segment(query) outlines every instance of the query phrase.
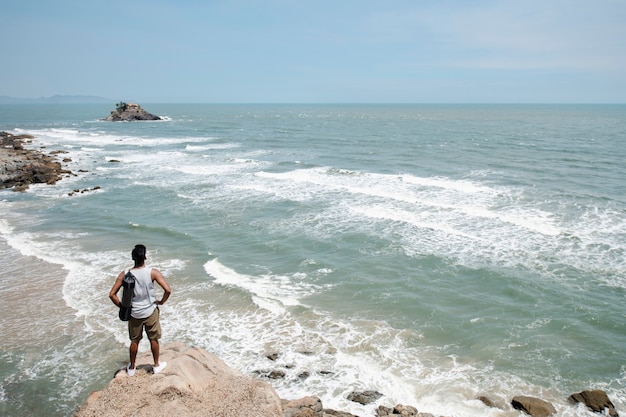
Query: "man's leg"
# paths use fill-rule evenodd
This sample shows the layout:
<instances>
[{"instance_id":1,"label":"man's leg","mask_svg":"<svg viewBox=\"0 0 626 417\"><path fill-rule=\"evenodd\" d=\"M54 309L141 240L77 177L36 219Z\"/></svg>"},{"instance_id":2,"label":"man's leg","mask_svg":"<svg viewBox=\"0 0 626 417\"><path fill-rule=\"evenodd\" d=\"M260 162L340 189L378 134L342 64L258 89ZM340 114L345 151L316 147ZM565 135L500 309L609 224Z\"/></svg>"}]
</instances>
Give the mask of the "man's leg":
<instances>
[{"instance_id":1,"label":"man's leg","mask_svg":"<svg viewBox=\"0 0 626 417\"><path fill-rule=\"evenodd\" d=\"M167 366L167 362L163 361L159 362L159 358L160 348L158 339L152 339L154 340L150 340L151 348L154 361L153 372L155 374L157 374L161 372Z\"/></svg>"},{"instance_id":2,"label":"man's leg","mask_svg":"<svg viewBox=\"0 0 626 417\"><path fill-rule=\"evenodd\" d=\"M160 313L158 308L156 308L150 317L144 321L146 328L146 332L150 341L150 344L154 362L153 370L155 374L159 373L166 367L167 363L159 360L160 350L159 339L161 338Z\"/></svg>"},{"instance_id":3,"label":"man's leg","mask_svg":"<svg viewBox=\"0 0 626 417\"><path fill-rule=\"evenodd\" d=\"M138 352L139 343L142 337L142 322L139 320L132 318L128 322L129 339L131 341L129 349L130 362L128 366L129 374L134 374L135 365L136 359Z\"/></svg>"},{"instance_id":4,"label":"man's leg","mask_svg":"<svg viewBox=\"0 0 626 417\"><path fill-rule=\"evenodd\" d=\"M137 342L131 341L130 348L129 347L130 357L130 369L135 369L135 364L138 351L138 349L139 343Z\"/></svg>"},{"instance_id":5,"label":"man's leg","mask_svg":"<svg viewBox=\"0 0 626 417\"><path fill-rule=\"evenodd\" d=\"M157 340L150 340L150 344L153 358L154 362L154 367L159 367L159 360L160 348L159 341Z\"/></svg>"}]
</instances>

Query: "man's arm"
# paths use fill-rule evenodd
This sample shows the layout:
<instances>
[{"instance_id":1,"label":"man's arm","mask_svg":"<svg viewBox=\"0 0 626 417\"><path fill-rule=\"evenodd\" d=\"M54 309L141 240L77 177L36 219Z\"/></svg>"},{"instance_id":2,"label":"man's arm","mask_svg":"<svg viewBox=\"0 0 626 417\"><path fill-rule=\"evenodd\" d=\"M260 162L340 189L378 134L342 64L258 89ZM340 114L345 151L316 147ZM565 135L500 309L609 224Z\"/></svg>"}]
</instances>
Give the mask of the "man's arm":
<instances>
[{"instance_id":1,"label":"man's arm","mask_svg":"<svg viewBox=\"0 0 626 417\"><path fill-rule=\"evenodd\" d=\"M120 301L117 295L118 292L122 285L124 276L125 276L125 271L122 271L118 276L113 286L110 291L109 296L109 297L114 304L119 307L120 305Z\"/></svg>"},{"instance_id":2,"label":"man's arm","mask_svg":"<svg viewBox=\"0 0 626 417\"><path fill-rule=\"evenodd\" d=\"M161 286L164 291L163 298L159 301L154 302L158 305L162 305L166 302L169 297L171 293L171 289L169 285L159 270L155 269L152 269L151 276L152 280L157 282Z\"/></svg>"}]
</instances>

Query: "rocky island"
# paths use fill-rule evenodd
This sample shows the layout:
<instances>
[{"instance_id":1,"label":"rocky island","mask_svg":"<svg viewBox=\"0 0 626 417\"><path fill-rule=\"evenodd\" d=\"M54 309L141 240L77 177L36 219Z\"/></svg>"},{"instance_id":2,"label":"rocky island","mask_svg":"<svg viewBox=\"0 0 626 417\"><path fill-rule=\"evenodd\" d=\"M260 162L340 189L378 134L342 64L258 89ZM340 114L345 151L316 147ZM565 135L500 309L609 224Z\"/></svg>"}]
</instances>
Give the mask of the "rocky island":
<instances>
[{"instance_id":1,"label":"rocky island","mask_svg":"<svg viewBox=\"0 0 626 417\"><path fill-rule=\"evenodd\" d=\"M132 103L119 102L116 106L116 110L112 110L109 116L103 120L110 121L132 121L155 120L162 120L162 118L146 111L138 104Z\"/></svg>"}]
</instances>

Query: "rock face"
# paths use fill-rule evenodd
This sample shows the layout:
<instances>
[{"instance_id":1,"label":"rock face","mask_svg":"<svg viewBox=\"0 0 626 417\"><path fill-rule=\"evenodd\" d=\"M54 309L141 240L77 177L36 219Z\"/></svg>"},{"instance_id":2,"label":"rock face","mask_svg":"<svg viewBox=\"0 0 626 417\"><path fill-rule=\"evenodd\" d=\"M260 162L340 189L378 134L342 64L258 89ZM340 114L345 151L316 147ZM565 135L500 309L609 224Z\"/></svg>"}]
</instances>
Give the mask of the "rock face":
<instances>
[{"instance_id":1,"label":"rock face","mask_svg":"<svg viewBox=\"0 0 626 417\"><path fill-rule=\"evenodd\" d=\"M357 392L357 391L353 392L348 395L347 399L364 405L372 403L384 395L376 391L368 390L370 391Z\"/></svg>"},{"instance_id":2,"label":"rock face","mask_svg":"<svg viewBox=\"0 0 626 417\"><path fill-rule=\"evenodd\" d=\"M546 417L555 414L556 410L552 404L543 400L537 398L524 396L517 396L512 399L511 405L516 409L521 410L533 417Z\"/></svg>"},{"instance_id":3,"label":"rock face","mask_svg":"<svg viewBox=\"0 0 626 417\"><path fill-rule=\"evenodd\" d=\"M152 359L150 351L138 357L136 375L130 378L124 369L118 371L115 377L103 391L93 393L88 399L84 407L76 413L76 417L104 417L133 416L137 417L174 416L197 417L204 416L242 417L283 417L281 401L274 389L267 382L251 378L230 368L215 356L201 349L189 347L181 343L173 343L161 346L160 360L168 362L166 368L156 376L152 372Z\"/></svg>"},{"instance_id":4,"label":"rock face","mask_svg":"<svg viewBox=\"0 0 626 417\"><path fill-rule=\"evenodd\" d=\"M5 132L0 132L0 189L5 188L13 188L14 191L23 191L27 190L30 184L37 183L53 184L60 180L64 174L71 174L71 172L62 168L61 163L57 161L52 157L35 150L24 149L22 144L24 140L29 140L33 138L28 135L15 135Z\"/></svg>"},{"instance_id":5,"label":"rock face","mask_svg":"<svg viewBox=\"0 0 626 417\"><path fill-rule=\"evenodd\" d=\"M612 417L618 417L618 414L613 404L608 397L605 391L599 390L587 390L579 393L573 394L569 397L570 402L575 403L583 403L592 410L599 413L603 413L605 409L608 409L608 415Z\"/></svg>"},{"instance_id":6,"label":"rock face","mask_svg":"<svg viewBox=\"0 0 626 417\"><path fill-rule=\"evenodd\" d=\"M154 120L162 120L160 117L150 113L142 109L140 105L133 103L129 103L119 102L117 106L116 110L111 111L110 115L104 120L109 121L131 121Z\"/></svg>"},{"instance_id":7,"label":"rock face","mask_svg":"<svg viewBox=\"0 0 626 417\"><path fill-rule=\"evenodd\" d=\"M319 417L323 416L323 409L321 400L317 397L309 396L301 399L287 402L283 404L283 417Z\"/></svg>"},{"instance_id":8,"label":"rock face","mask_svg":"<svg viewBox=\"0 0 626 417\"><path fill-rule=\"evenodd\" d=\"M419 416L423 417L432 416L432 414L426 413L419 413L415 407L399 404L392 408L383 406L379 406L376 412L376 417L406 417Z\"/></svg>"}]
</instances>

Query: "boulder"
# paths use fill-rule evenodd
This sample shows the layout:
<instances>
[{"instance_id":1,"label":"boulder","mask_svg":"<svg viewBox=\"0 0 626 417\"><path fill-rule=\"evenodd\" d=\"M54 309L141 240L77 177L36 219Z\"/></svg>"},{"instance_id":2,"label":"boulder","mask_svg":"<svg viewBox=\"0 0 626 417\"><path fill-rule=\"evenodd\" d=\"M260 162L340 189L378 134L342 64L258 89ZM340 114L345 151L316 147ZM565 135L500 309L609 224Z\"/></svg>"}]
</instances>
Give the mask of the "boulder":
<instances>
[{"instance_id":1,"label":"boulder","mask_svg":"<svg viewBox=\"0 0 626 417\"><path fill-rule=\"evenodd\" d=\"M485 396L481 396L477 397L477 399L482 402L485 406L493 408L495 406L493 402L489 397Z\"/></svg>"},{"instance_id":2,"label":"boulder","mask_svg":"<svg viewBox=\"0 0 626 417\"><path fill-rule=\"evenodd\" d=\"M533 417L546 417L556 413L556 410L552 404L543 400L537 398L524 396L517 396L513 398L511 405L516 409L523 411Z\"/></svg>"},{"instance_id":3,"label":"boulder","mask_svg":"<svg viewBox=\"0 0 626 417\"><path fill-rule=\"evenodd\" d=\"M376 401L384 395L378 392L369 390L367 391L359 392L355 391L349 394L347 397L348 400L359 403L363 405L369 404Z\"/></svg>"},{"instance_id":4,"label":"boulder","mask_svg":"<svg viewBox=\"0 0 626 417\"><path fill-rule=\"evenodd\" d=\"M393 414L393 410L392 408L381 405L377 408L376 413L376 417L386 417Z\"/></svg>"},{"instance_id":5,"label":"boulder","mask_svg":"<svg viewBox=\"0 0 626 417\"><path fill-rule=\"evenodd\" d=\"M266 382L242 374L230 368L216 356L198 348L189 347L181 343L173 343L161 346L160 360L167 362L166 368L159 374L153 374L151 353L147 352L138 357L136 375L130 378L124 369L118 371L114 378L105 389L90 396L84 406L77 412L76 417L110 417L126 415L132 415L136 417L174 416L197 417L213 416L234 417L246 416L253 417L283 417L281 401L274 389Z\"/></svg>"},{"instance_id":6,"label":"boulder","mask_svg":"<svg viewBox=\"0 0 626 417\"><path fill-rule=\"evenodd\" d=\"M394 414L404 417L417 416L419 411L415 408L416 407L399 404L394 407Z\"/></svg>"},{"instance_id":7,"label":"boulder","mask_svg":"<svg viewBox=\"0 0 626 417\"><path fill-rule=\"evenodd\" d=\"M296 400L287 402L283 404L283 417L323 417L323 407L320 398L313 396L309 396Z\"/></svg>"},{"instance_id":8,"label":"boulder","mask_svg":"<svg viewBox=\"0 0 626 417\"><path fill-rule=\"evenodd\" d=\"M584 403L588 407L595 412L604 412L605 409L608 409L608 415L614 417L618 417L618 414L613 404L610 400L605 392L601 390L586 390L579 393L573 394L569 397L570 402L575 403Z\"/></svg>"},{"instance_id":9,"label":"boulder","mask_svg":"<svg viewBox=\"0 0 626 417\"><path fill-rule=\"evenodd\" d=\"M399 404L392 408L383 406L379 406L376 412L376 417L389 417L393 416L404 417L420 416L424 417L427 415L423 413L418 413L418 411L415 407Z\"/></svg>"},{"instance_id":10,"label":"boulder","mask_svg":"<svg viewBox=\"0 0 626 417\"><path fill-rule=\"evenodd\" d=\"M323 416L326 417L360 417L353 414L346 412L329 409L324 409L323 412L324 412Z\"/></svg>"}]
</instances>

